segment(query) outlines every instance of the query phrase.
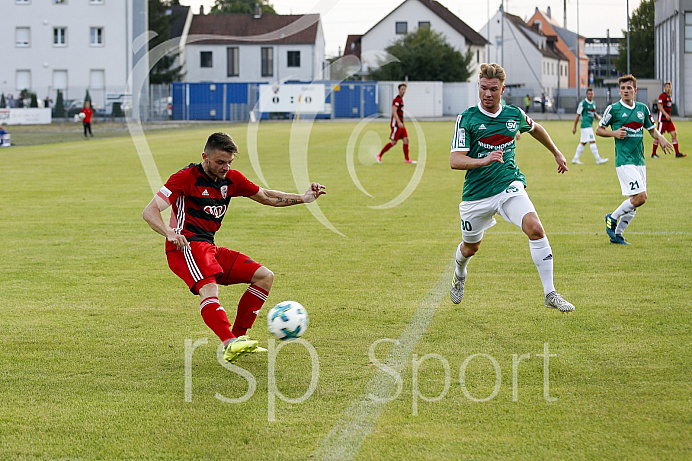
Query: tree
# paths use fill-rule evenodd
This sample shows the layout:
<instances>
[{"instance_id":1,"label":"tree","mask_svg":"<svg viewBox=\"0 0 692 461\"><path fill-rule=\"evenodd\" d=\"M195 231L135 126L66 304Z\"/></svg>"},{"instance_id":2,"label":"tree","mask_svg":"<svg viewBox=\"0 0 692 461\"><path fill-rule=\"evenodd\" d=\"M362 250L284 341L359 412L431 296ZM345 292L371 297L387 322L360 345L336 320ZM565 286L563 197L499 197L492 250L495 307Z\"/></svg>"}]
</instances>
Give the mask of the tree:
<instances>
[{"instance_id":1,"label":"tree","mask_svg":"<svg viewBox=\"0 0 692 461\"><path fill-rule=\"evenodd\" d=\"M268 0L216 0L215 3L210 12L212 14L254 14L255 6L256 2L260 4L261 12L263 14L277 14L273 7L273 6L268 3Z\"/></svg>"},{"instance_id":2,"label":"tree","mask_svg":"<svg viewBox=\"0 0 692 461\"><path fill-rule=\"evenodd\" d=\"M56 104L55 104L53 116L60 118L65 117L65 111L63 95L62 90L57 90Z\"/></svg>"},{"instance_id":3,"label":"tree","mask_svg":"<svg viewBox=\"0 0 692 461\"><path fill-rule=\"evenodd\" d=\"M167 14L167 11L173 6L179 6L178 0L148 0L149 30L154 31L157 35L149 43L149 49L152 49L170 39L170 32L172 24L179 18L180 14ZM173 52L164 56L157 62L153 66L150 72L149 77L151 84L165 84L181 80L183 76L183 65L176 65L179 53Z\"/></svg>"},{"instance_id":4,"label":"tree","mask_svg":"<svg viewBox=\"0 0 692 461\"><path fill-rule=\"evenodd\" d=\"M416 32L405 36L386 48L387 52L395 57L400 61L387 64L370 73L370 78L377 80L395 80L428 81L461 82L468 80L471 74L468 68L473 56L470 50L464 55L449 44L441 33L433 31L429 28L419 28Z\"/></svg>"},{"instance_id":5,"label":"tree","mask_svg":"<svg viewBox=\"0 0 692 461\"><path fill-rule=\"evenodd\" d=\"M92 102L91 97L89 93L89 91L87 88L84 100L84 104L85 103L88 101L90 104L91 106Z\"/></svg>"},{"instance_id":6,"label":"tree","mask_svg":"<svg viewBox=\"0 0 692 461\"><path fill-rule=\"evenodd\" d=\"M30 93L30 106L28 107L37 108L38 108L38 102L36 93Z\"/></svg>"},{"instance_id":7,"label":"tree","mask_svg":"<svg viewBox=\"0 0 692 461\"><path fill-rule=\"evenodd\" d=\"M630 73L639 78L655 78L654 46L655 14L654 0L642 0L640 6L634 11L630 20ZM622 30L624 38L620 43L619 54L615 61L615 65L619 72L623 74L627 74L627 30Z\"/></svg>"},{"instance_id":8,"label":"tree","mask_svg":"<svg viewBox=\"0 0 692 461\"><path fill-rule=\"evenodd\" d=\"M6 108L7 106L7 104L6 99L4 94L3 92L0 98L0 108Z\"/></svg>"}]
</instances>

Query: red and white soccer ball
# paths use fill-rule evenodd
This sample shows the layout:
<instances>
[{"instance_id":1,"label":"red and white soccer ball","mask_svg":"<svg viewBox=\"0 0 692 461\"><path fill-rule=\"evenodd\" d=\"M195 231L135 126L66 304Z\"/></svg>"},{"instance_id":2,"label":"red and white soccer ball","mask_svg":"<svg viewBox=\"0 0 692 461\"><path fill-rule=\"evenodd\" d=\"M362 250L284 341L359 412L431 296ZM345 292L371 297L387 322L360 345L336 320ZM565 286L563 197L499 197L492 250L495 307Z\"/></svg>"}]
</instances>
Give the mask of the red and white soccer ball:
<instances>
[{"instance_id":1,"label":"red and white soccer ball","mask_svg":"<svg viewBox=\"0 0 692 461\"><path fill-rule=\"evenodd\" d=\"M309 319L307 311L300 303L293 301L285 301L278 304L271 309L267 316L267 323L269 331L276 339L283 340L298 338L304 334L309 324Z\"/></svg>"}]
</instances>

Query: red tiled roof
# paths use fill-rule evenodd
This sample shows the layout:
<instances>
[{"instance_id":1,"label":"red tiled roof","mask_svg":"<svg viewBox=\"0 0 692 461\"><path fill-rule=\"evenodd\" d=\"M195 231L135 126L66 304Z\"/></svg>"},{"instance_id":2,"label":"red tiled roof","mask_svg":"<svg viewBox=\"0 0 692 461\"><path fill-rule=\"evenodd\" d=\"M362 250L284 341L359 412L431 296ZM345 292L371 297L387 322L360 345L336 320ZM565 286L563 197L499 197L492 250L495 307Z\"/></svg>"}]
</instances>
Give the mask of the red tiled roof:
<instances>
[{"instance_id":1,"label":"red tiled roof","mask_svg":"<svg viewBox=\"0 0 692 461\"><path fill-rule=\"evenodd\" d=\"M314 44L316 40L320 18L319 14L294 15L263 14L260 18L256 18L251 14L211 14L207 15L194 15L189 32L187 44L235 44L250 43L295 44Z\"/></svg>"}]
</instances>

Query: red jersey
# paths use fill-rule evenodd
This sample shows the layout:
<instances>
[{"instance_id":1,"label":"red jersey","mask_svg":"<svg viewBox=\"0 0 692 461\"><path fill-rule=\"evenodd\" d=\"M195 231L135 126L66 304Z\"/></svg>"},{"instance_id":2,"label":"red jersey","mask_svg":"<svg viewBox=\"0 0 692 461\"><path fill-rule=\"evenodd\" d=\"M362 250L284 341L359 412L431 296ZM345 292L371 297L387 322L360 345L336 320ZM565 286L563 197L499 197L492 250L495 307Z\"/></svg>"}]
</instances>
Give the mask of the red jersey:
<instances>
[{"instance_id":1,"label":"red jersey","mask_svg":"<svg viewBox=\"0 0 692 461\"><path fill-rule=\"evenodd\" d=\"M81 120L85 123L90 123L93 112L94 111L90 108L83 108L80 112L85 114L85 116L83 120Z\"/></svg>"},{"instance_id":2,"label":"red jersey","mask_svg":"<svg viewBox=\"0 0 692 461\"><path fill-rule=\"evenodd\" d=\"M212 180L204 171L202 165L193 163L171 176L166 183L157 194L168 203L172 205L170 227L177 233L186 237L188 241L199 241L214 243L214 234L220 227L229 205L231 198L235 196L251 196L257 193L260 188L249 180L240 172L236 170L230 170L224 179L219 181ZM166 240L166 252L176 250L176 245Z\"/></svg>"},{"instance_id":3,"label":"red jersey","mask_svg":"<svg viewBox=\"0 0 692 461\"><path fill-rule=\"evenodd\" d=\"M404 122L404 118L403 109L404 105L402 97L398 94L394 99L392 105L396 107L396 113L402 123ZM391 127L396 127L396 121L392 113L391 122Z\"/></svg>"},{"instance_id":4,"label":"red jersey","mask_svg":"<svg viewBox=\"0 0 692 461\"><path fill-rule=\"evenodd\" d=\"M658 100L658 104L661 104L663 108L670 117L672 109L672 97L664 92L659 96ZM658 116L658 122L670 120L671 119L665 117L659 109Z\"/></svg>"}]
</instances>

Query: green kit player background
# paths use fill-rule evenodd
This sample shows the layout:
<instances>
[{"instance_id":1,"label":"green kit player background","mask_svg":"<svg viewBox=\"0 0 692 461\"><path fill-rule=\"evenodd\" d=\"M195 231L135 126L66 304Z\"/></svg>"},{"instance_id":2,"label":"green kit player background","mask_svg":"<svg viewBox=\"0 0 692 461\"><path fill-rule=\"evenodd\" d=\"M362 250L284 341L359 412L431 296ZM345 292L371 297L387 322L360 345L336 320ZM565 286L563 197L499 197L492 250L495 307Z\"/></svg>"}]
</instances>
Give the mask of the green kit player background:
<instances>
[{"instance_id":1,"label":"green kit player background","mask_svg":"<svg viewBox=\"0 0 692 461\"><path fill-rule=\"evenodd\" d=\"M608 158L601 158L599 154L593 129L593 124L594 118L599 120L602 118L597 114L595 101L593 100L594 92L592 88L588 88L586 92L586 98L579 103L577 110L572 133L576 134L577 123L581 117L581 127L580 142L572 160L572 164L584 164L580 161L580 157L585 148L586 144L589 143L590 148L595 158L597 164L602 164L608 162Z\"/></svg>"},{"instance_id":2,"label":"green kit player background","mask_svg":"<svg viewBox=\"0 0 692 461\"><path fill-rule=\"evenodd\" d=\"M455 272L450 290L451 300L457 304L463 299L469 259L478 252L485 231L495 224L494 214L500 214L504 219L520 228L529 238L529 249L543 285L546 307L557 309L562 312L571 312L576 308L556 292L553 281L553 253L535 209L525 190L526 179L515 163L515 137L518 132L528 132L553 154L558 165L558 174L568 171L566 160L543 127L532 120L518 107L511 105L502 106L500 102L505 88L505 71L498 63L480 65L479 95L481 103L468 109L458 116L451 146L450 165L453 170L466 170L462 199L459 206L463 242L457 247Z\"/></svg>"},{"instance_id":3,"label":"green kit player background","mask_svg":"<svg viewBox=\"0 0 692 461\"><path fill-rule=\"evenodd\" d=\"M627 197L616 210L605 215L606 229L611 243L628 245L622 234L634 218L637 209L647 201L646 183L646 170L644 152L643 135L644 129L648 130L651 136L658 141L660 146L666 154L673 151L673 147L657 130L646 104L634 101L637 90L636 78L630 74L619 78L619 93L622 100L607 107L595 133L599 136L615 138L616 171L621 187L622 194ZM612 130L606 130L609 125Z\"/></svg>"}]
</instances>

